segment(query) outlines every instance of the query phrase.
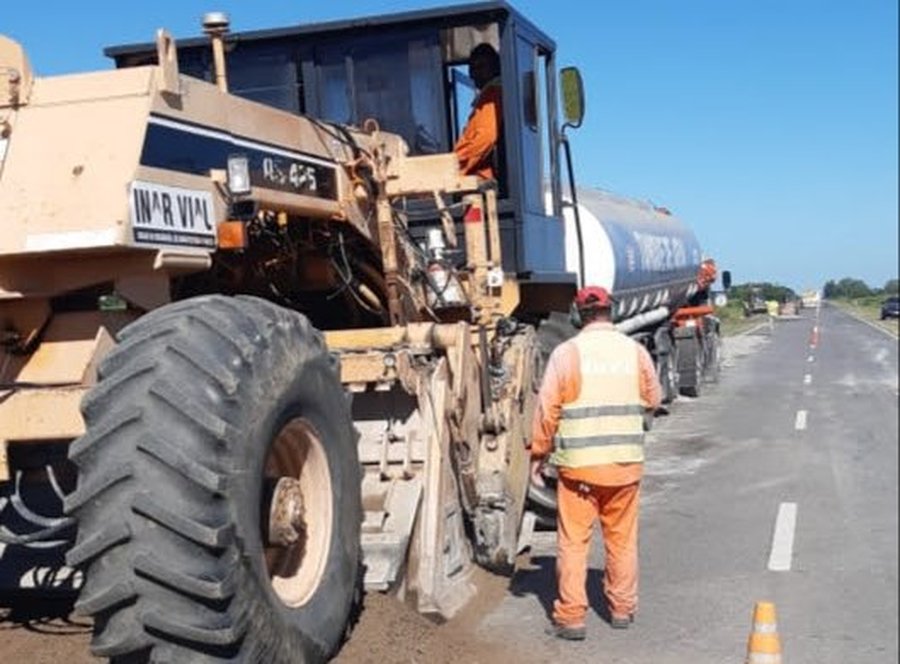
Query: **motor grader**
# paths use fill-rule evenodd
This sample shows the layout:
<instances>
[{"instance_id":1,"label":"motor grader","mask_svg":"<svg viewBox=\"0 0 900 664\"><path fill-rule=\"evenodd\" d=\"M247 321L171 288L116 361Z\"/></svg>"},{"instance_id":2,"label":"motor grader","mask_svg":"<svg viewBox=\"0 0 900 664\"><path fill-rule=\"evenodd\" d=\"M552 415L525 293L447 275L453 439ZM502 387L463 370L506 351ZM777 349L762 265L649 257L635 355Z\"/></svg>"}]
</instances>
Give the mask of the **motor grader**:
<instances>
[{"instance_id":1,"label":"motor grader","mask_svg":"<svg viewBox=\"0 0 900 664\"><path fill-rule=\"evenodd\" d=\"M93 653L101 657L160 661L323 661L338 649L366 589L391 592L428 614L450 618L471 598L473 564L508 573L527 531L528 437L542 363L536 328L551 310L565 311L577 278L565 269L559 156L564 124L578 126L584 105L577 69L557 75L554 42L503 1L475 5L252 33L231 33L224 14L206 16L203 37L179 41L161 29L153 43L109 48L115 70L43 78L34 75L19 43L0 39L0 577L45 591L78 589L77 611L94 619ZM502 62L503 112L497 181L462 174L452 150L475 92L464 68L469 51L483 41L497 48Z\"/></svg>"}]
</instances>

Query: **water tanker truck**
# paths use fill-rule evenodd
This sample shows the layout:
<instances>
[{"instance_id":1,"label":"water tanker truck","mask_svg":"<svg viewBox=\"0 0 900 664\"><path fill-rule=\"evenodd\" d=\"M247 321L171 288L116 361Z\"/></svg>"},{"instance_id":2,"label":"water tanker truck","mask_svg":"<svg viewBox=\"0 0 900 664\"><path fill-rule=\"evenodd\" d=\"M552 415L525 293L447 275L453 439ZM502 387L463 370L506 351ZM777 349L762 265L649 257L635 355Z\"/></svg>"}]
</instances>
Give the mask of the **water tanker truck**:
<instances>
[{"instance_id":1,"label":"water tanker truck","mask_svg":"<svg viewBox=\"0 0 900 664\"><path fill-rule=\"evenodd\" d=\"M575 200L565 211L567 268L574 272L583 264L585 283L601 285L614 295L613 321L620 330L641 341L654 357L663 390L663 402L671 402L680 394L698 397L702 383L717 380L719 365L720 332L709 291L717 277L715 262L704 256L696 236L689 227L669 210L649 203L594 189L577 188ZM730 284L730 272L722 274L726 290Z\"/></svg>"},{"instance_id":2,"label":"water tanker truck","mask_svg":"<svg viewBox=\"0 0 900 664\"><path fill-rule=\"evenodd\" d=\"M338 650L367 590L395 593L429 616L453 617L473 595L473 565L509 574L529 528L527 443L550 322L567 310L582 273L613 287L617 324L653 349L670 395L693 390L713 318L702 301L712 281L689 230L658 210L621 205L582 191L583 208L568 206L561 181L564 129L583 119L582 79L572 67L557 73L554 41L504 1L235 34L222 13L205 17L203 37L178 41L161 29L154 42L108 48L116 69L64 76L36 77L21 44L0 36L0 581L39 592L78 592L76 610L93 619L92 653L121 661L320 662ZM462 174L452 150L474 93L464 62L479 43L492 44L502 59L503 111L498 180ZM574 267L563 209L581 212L573 228L587 258Z\"/></svg>"},{"instance_id":3,"label":"water tanker truck","mask_svg":"<svg viewBox=\"0 0 900 664\"><path fill-rule=\"evenodd\" d=\"M720 368L721 330L712 303L725 304L724 293L713 293L712 287L717 277L715 263L704 256L695 235L688 226L670 211L647 202L597 189L577 187L574 196L567 197L564 212L566 265L571 272L580 273L582 282L603 286L613 295L612 319L617 328L643 344L654 359L662 391L663 403L668 405L681 395L699 397L702 385L717 382ZM555 477L552 468L545 468L545 486L529 486L530 506L541 526L550 527L555 523ZM544 357L559 343L578 333L567 314L553 312L537 326ZM722 274L724 289L730 286L730 271ZM646 427L652 426L652 418L647 418Z\"/></svg>"}]
</instances>

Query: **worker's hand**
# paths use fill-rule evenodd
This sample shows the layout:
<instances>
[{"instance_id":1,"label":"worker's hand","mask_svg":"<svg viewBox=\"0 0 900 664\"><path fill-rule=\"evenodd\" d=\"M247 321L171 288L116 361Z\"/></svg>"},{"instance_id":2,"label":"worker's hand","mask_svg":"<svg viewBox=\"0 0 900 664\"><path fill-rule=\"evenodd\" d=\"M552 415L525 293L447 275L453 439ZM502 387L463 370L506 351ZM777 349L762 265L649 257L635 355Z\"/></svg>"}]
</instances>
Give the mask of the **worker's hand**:
<instances>
[{"instance_id":1,"label":"worker's hand","mask_svg":"<svg viewBox=\"0 0 900 664\"><path fill-rule=\"evenodd\" d=\"M539 458L531 459L531 482L538 487L544 488L546 485L544 477L541 472L543 466L544 460Z\"/></svg>"}]
</instances>

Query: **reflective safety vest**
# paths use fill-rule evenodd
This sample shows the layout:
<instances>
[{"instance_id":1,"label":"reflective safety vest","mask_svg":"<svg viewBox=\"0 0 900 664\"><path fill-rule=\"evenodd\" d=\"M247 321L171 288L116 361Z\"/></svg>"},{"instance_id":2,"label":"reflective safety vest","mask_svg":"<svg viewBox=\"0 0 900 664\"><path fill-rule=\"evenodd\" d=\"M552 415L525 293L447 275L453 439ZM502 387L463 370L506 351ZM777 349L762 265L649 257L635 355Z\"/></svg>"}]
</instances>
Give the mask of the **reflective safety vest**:
<instances>
[{"instance_id":1,"label":"reflective safety vest","mask_svg":"<svg viewBox=\"0 0 900 664\"><path fill-rule=\"evenodd\" d=\"M578 349L581 378L581 390L576 400L563 405L550 463L570 468L615 463L638 463L644 460L643 408L640 397L640 385L638 355L631 339L612 329L583 331L572 340Z\"/></svg>"}]
</instances>

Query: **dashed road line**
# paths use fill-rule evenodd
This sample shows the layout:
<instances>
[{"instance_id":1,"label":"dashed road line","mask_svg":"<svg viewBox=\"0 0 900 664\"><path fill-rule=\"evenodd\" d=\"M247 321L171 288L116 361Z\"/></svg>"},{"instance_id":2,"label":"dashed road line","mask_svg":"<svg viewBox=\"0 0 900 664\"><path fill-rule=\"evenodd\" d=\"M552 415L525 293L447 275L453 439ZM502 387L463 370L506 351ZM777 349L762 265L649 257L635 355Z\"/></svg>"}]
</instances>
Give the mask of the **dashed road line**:
<instances>
[{"instance_id":1,"label":"dashed road line","mask_svg":"<svg viewBox=\"0 0 900 664\"><path fill-rule=\"evenodd\" d=\"M806 374L803 381L804 385L810 385L812 381L812 375L810 374Z\"/></svg>"},{"instance_id":2,"label":"dashed road line","mask_svg":"<svg viewBox=\"0 0 900 664\"><path fill-rule=\"evenodd\" d=\"M773 534L768 567L769 571L790 571L792 563L792 554L797 511L797 503L782 502L779 506Z\"/></svg>"},{"instance_id":3,"label":"dashed road line","mask_svg":"<svg viewBox=\"0 0 900 664\"><path fill-rule=\"evenodd\" d=\"M814 357L813 355L809 355L807 361L809 363L815 362L814 361Z\"/></svg>"},{"instance_id":4,"label":"dashed road line","mask_svg":"<svg viewBox=\"0 0 900 664\"><path fill-rule=\"evenodd\" d=\"M795 430L805 430L807 426L807 410L799 410L796 415L795 424Z\"/></svg>"}]
</instances>

